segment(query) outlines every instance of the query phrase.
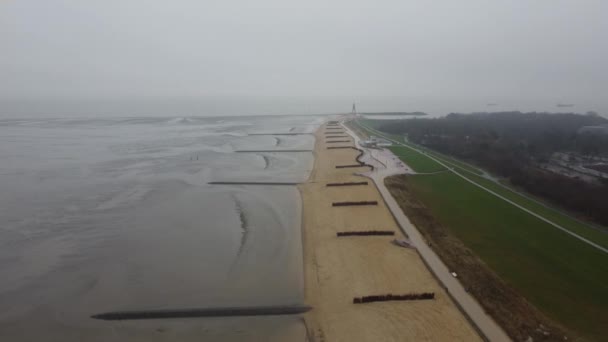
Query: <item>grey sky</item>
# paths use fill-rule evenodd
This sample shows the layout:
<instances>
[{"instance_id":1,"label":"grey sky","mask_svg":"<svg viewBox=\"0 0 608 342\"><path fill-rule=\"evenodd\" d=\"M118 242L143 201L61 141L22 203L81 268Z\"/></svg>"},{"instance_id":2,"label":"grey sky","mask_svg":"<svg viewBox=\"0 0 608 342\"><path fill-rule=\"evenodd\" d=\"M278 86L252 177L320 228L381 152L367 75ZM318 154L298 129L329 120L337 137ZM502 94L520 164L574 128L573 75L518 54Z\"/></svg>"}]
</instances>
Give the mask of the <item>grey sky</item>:
<instances>
[{"instance_id":1,"label":"grey sky","mask_svg":"<svg viewBox=\"0 0 608 342\"><path fill-rule=\"evenodd\" d=\"M596 103L605 102L608 78L608 1L523 0L519 1L357 1L306 0L209 1L193 0L170 1L113 0L95 1L73 0L3 0L0 4L0 95L5 96L175 96L226 95L269 96L401 96L443 96L457 98L461 96L532 96L588 100Z\"/></svg>"}]
</instances>

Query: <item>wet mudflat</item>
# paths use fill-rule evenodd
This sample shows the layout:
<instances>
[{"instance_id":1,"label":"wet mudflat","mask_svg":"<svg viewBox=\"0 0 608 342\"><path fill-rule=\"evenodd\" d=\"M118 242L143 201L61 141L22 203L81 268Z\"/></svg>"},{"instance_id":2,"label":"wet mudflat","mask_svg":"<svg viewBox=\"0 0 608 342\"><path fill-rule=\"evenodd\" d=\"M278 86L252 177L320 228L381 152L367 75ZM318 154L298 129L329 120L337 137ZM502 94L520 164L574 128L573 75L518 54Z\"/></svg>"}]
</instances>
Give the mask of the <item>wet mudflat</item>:
<instances>
[{"instance_id":1,"label":"wet mudflat","mask_svg":"<svg viewBox=\"0 0 608 342\"><path fill-rule=\"evenodd\" d=\"M0 120L0 185L3 190L0 194L0 340L23 341L43 339L47 341L114 340L252 340L305 340L305 330L299 317L200 318L109 322L90 319L91 314L118 310L156 310L200 307L294 305L303 304L302 256L300 235L301 201L296 187L281 186L206 184L215 181L254 182L300 182L306 180L312 166L312 153L233 153L239 149L312 149L315 139L309 135L279 136L250 136L249 133L276 131L311 132L321 119L314 117L244 117L240 118L134 118L95 120L44 119Z\"/></svg>"}]
</instances>

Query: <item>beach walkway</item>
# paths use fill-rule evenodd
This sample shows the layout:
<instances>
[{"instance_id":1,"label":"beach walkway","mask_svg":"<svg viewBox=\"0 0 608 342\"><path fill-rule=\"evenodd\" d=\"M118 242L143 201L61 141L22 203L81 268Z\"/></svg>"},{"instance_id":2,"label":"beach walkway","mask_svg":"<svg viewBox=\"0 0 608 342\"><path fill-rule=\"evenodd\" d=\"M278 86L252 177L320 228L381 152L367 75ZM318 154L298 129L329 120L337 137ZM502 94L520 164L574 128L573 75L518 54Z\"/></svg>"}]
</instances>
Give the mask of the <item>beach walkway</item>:
<instances>
[{"instance_id":1,"label":"beach walkway","mask_svg":"<svg viewBox=\"0 0 608 342\"><path fill-rule=\"evenodd\" d=\"M327 186L328 183L340 183L361 182L368 179L354 174L369 171L369 167L335 168L340 165L354 165L360 152L350 148L326 149L337 144L326 144L325 132L338 133L332 124L330 132L324 124L316 133L315 165L308 182L299 186L303 201L303 221L302 226L304 246L306 301L313 309L304 315L310 341L481 341L480 337L425 265L416 250L396 246L390 243L393 238L404 239L403 235L377 188L371 181L368 185L347 186ZM409 293L435 293L433 300L389 301L360 304L353 304L353 298L372 295L387 294L401 295ZM395 236L357 236L337 237L337 232L348 231L375 231L395 231ZM333 207L334 202L378 202L374 205ZM355 146L350 142L338 146Z\"/></svg>"},{"instance_id":2,"label":"beach walkway","mask_svg":"<svg viewBox=\"0 0 608 342\"><path fill-rule=\"evenodd\" d=\"M410 240L417 248L420 255L451 295L483 334L489 341L511 341L503 329L486 313L481 306L465 289L433 250L428 246L420 233L405 215L383 182L385 178L397 174L417 174L397 157L387 150L378 151L364 148L365 154L362 159L366 162L375 166L374 171L363 173L367 177L372 179L398 223L407 234ZM360 140L355 133L346 128L345 130L358 142Z\"/></svg>"}]
</instances>

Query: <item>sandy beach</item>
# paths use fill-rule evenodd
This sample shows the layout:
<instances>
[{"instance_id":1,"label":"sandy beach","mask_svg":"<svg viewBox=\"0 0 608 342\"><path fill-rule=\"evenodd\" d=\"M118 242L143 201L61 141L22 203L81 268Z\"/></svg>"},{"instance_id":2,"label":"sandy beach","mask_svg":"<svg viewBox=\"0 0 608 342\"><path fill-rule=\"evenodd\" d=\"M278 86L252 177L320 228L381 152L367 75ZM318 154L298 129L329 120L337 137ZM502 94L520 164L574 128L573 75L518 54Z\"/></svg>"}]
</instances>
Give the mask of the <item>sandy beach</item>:
<instances>
[{"instance_id":1,"label":"sandy beach","mask_svg":"<svg viewBox=\"0 0 608 342\"><path fill-rule=\"evenodd\" d=\"M299 186L303 203L303 218L302 229L304 248L305 299L314 308L304 316L309 338L313 341L473 341L481 339L426 267L415 250L398 247L389 242L394 238L404 238L372 181L353 173L367 171L368 167L336 169L337 165L357 164L355 159L359 152L353 149L327 149L328 146L355 146L351 138L349 143L326 143L325 132L342 132L322 125L316 133L315 156L315 165L308 182ZM358 305L352 303L354 297L389 293L402 294L412 292L435 292L435 300L370 303ZM396 236L336 237L337 231L360 231L365 230L393 230ZM332 203L342 201L379 201L377 206L360 206L332 207ZM329 182L356 182L369 181L368 185L359 186L327 187Z\"/></svg>"}]
</instances>

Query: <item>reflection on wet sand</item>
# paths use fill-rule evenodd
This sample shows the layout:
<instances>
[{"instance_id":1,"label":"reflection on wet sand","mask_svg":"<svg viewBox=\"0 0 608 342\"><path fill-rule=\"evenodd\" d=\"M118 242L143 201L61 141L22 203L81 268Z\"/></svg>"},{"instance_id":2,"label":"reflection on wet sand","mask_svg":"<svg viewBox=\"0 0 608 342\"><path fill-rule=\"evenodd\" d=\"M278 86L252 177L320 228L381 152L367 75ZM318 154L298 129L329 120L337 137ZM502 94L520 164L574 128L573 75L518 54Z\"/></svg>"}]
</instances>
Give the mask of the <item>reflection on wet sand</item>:
<instances>
[{"instance_id":1,"label":"reflection on wet sand","mask_svg":"<svg viewBox=\"0 0 608 342\"><path fill-rule=\"evenodd\" d=\"M86 341L243 340L305 340L305 330L299 316L166 319L161 320L109 322L91 319L91 315L106 311L245 306L303 305L303 290L300 222L301 201L296 186L279 186L232 184L206 184L215 180L297 183L307 179L312 163L312 153L286 153L266 155L232 153L237 148L272 149L277 141L271 136L248 136L247 132L262 132L266 130L311 130L318 117L295 118L262 118L166 120L42 121L25 125L22 121L1 126L3 137L16 136L20 139L2 139L1 159L9 162L0 165L0 184L6 191L0 197L3 228L0 234L0 341L48 340L55 341ZM299 150L312 148L315 139L310 135L281 136L281 148Z\"/></svg>"}]
</instances>

